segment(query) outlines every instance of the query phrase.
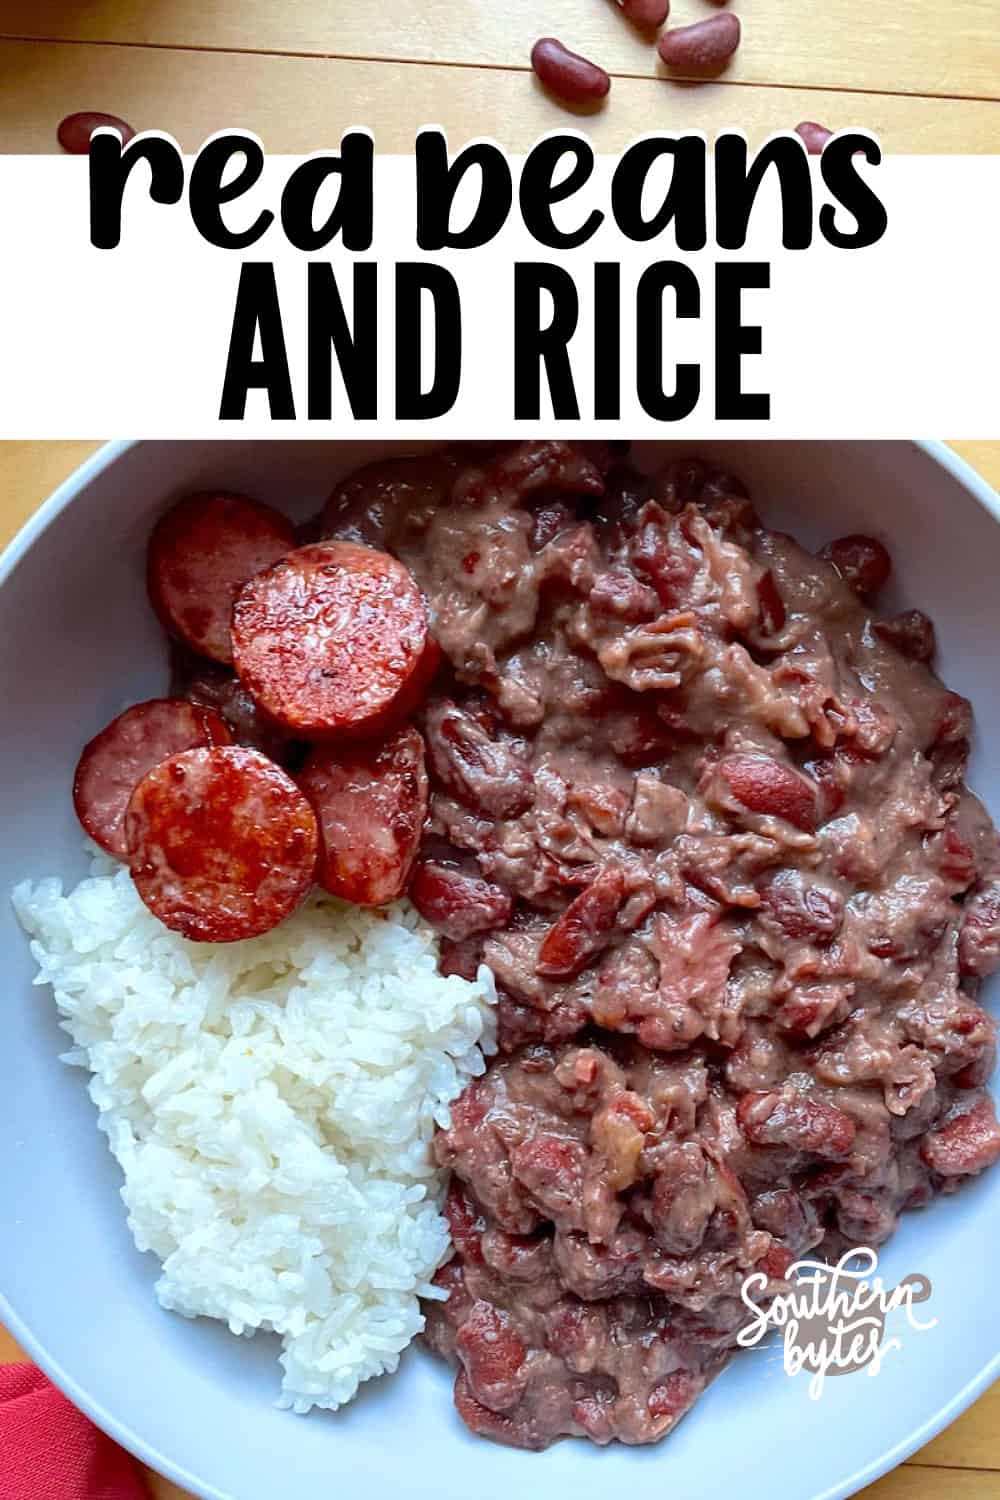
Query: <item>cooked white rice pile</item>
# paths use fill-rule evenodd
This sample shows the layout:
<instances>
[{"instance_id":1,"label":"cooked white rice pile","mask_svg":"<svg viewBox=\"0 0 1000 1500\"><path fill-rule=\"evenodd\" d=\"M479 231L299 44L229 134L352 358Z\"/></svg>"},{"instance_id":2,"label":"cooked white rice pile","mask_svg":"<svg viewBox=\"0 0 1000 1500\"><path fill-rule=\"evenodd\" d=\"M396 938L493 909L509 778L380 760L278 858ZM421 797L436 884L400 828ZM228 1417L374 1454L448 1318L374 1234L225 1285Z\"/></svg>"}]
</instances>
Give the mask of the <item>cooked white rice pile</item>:
<instances>
[{"instance_id":1,"label":"cooked white rice pile","mask_svg":"<svg viewBox=\"0 0 1000 1500\"><path fill-rule=\"evenodd\" d=\"M447 1123L447 1105L484 1066L481 1048L493 1050L492 980L484 968L475 983L437 974L435 937L404 904L378 916L318 895L273 933L234 945L195 945L170 932L141 904L126 869L98 854L91 876L65 895L57 878L19 885L12 899L40 970L35 983L52 985L64 1026L75 1044L64 1060L88 1068L99 1122L126 1177L122 1192L135 1242L163 1262L155 1292L168 1310L223 1319L236 1334L272 1329L283 1337L281 1404L300 1412L350 1401L361 1381L396 1368L402 1351L423 1326L417 1297L435 1295L428 1282L450 1243L438 1207L441 1183L427 1152L435 1122Z\"/></svg>"}]
</instances>

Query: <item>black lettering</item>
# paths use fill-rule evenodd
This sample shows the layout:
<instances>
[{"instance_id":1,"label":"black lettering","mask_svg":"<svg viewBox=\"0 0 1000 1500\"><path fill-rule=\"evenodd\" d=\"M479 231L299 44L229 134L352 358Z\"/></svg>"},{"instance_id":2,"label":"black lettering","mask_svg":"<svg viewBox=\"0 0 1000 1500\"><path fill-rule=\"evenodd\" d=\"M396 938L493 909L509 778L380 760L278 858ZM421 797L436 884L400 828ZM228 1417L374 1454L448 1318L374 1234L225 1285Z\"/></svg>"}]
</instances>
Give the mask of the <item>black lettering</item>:
<instances>
[{"instance_id":1,"label":"black lettering","mask_svg":"<svg viewBox=\"0 0 1000 1500\"><path fill-rule=\"evenodd\" d=\"M636 297L636 383L638 399L644 412L655 420L666 422L681 420L694 410L700 395L700 367L695 364L677 364L674 391L667 395L664 386L664 292L669 288L674 291L676 319L696 319L700 317L700 287L695 273L686 265L676 262L660 262L649 266L639 280Z\"/></svg>"},{"instance_id":2,"label":"black lettering","mask_svg":"<svg viewBox=\"0 0 1000 1500\"><path fill-rule=\"evenodd\" d=\"M513 186L509 167L504 155L497 147L485 142L474 143L463 149L449 165L446 136L439 130L423 130L417 136L415 152L417 207L416 235L418 246L425 251L480 248L494 238L506 221L513 201ZM479 197L469 222L464 230L452 230L451 213L455 197L463 179L474 167L479 171Z\"/></svg>"},{"instance_id":3,"label":"black lettering","mask_svg":"<svg viewBox=\"0 0 1000 1500\"><path fill-rule=\"evenodd\" d=\"M826 185L843 206L855 219L857 229L846 234L836 227L836 208L826 203L820 209L819 226L824 238L834 247L850 249L865 248L876 243L886 233L887 215L883 204L855 168L853 159L856 152L861 152L872 166L881 162L881 151L876 141L856 133L838 137L828 143L820 156L820 170Z\"/></svg>"},{"instance_id":4,"label":"black lettering","mask_svg":"<svg viewBox=\"0 0 1000 1500\"><path fill-rule=\"evenodd\" d=\"M781 198L782 245L787 249L806 249L811 244L813 223L812 187L807 155L801 142L790 137L780 137L766 143L757 153L748 168L748 147L743 137L730 132L719 136L715 147L716 236L719 247L726 249L741 249L746 242L750 217L765 174L772 166L777 172Z\"/></svg>"},{"instance_id":5,"label":"black lettering","mask_svg":"<svg viewBox=\"0 0 1000 1500\"><path fill-rule=\"evenodd\" d=\"M760 354L762 346L760 325L743 325L742 320L742 292L746 289L768 289L770 284L770 269L767 263L729 263L717 264L715 284L715 415L717 420L767 420L770 415L770 396L764 393L746 393L741 388L741 359L744 354Z\"/></svg>"},{"instance_id":6,"label":"black lettering","mask_svg":"<svg viewBox=\"0 0 1000 1500\"><path fill-rule=\"evenodd\" d=\"M377 267L373 264L356 263L352 266L353 288L352 323L348 321L333 268L328 262L316 262L308 265L307 282L308 321L307 325L308 417L312 420L330 420L333 415L331 348L341 375L352 414L356 420L376 420L377 414Z\"/></svg>"},{"instance_id":7,"label":"black lettering","mask_svg":"<svg viewBox=\"0 0 1000 1500\"><path fill-rule=\"evenodd\" d=\"M706 143L699 138L686 136L675 140L651 138L637 142L624 153L614 171L611 189L612 212L619 228L632 241L645 242L660 236L673 222L675 243L683 252L704 249L707 239L706 212ZM651 217L644 217L642 209L643 195L651 170L665 156L673 159L667 192Z\"/></svg>"},{"instance_id":8,"label":"black lettering","mask_svg":"<svg viewBox=\"0 0 1000 1500\"><path fill-rule=\"evenodd\" d=\"M257 182L263 170L264 154L260 144L251 136L239 133L229 133L207 143L198 154L191 172L189 188L189 202L192 219L200 234L210 243L222 249L244 249L257 242L275 219L272 210L262 210L250 226L242 231L230 230L223 219L220 207L239 198ZM223 178L231 162L241 156L244 162L233 179L223 186Z\"/></svg>"},{"instance_id":9,"label":"black lettering","mask_svg":"<svg viewBox=\"0 0 1000 1500\"><path fill-rule=\"evenodd\" d=\"M265 262L251 262L242 265L231 334L219 414L222 421L242 420L245 415L247 395L253 388L267 391L271 420L295 420L295 410L278 294L273 265ZM261 359L254 360L255 341L259 333Z\"/></svg>"},{"instance_id":10,"label":"black lettering","mask_svg":"<svg viewBox=\"0 0 1000 1500\"><path fill-rule=\"evenodd\" d=\"M454 277L443 267L426 263L401 263L396 267L395 404L397 420L420 421L441 417L451 410L458 396L461 376L462 328L460 293ZM421 389L421 354L424 343L424 293L429 295L433 312L434 363L430 387L425 391Z\"/></svg>"},{"instance_id":11,"label":"black lettering","mask_svg":"<svg viewBox=\"0 0 1000 1500\"><path fill-rule=\"evenodd\" d=\"M514 388L515 420L531 420L540 418L541 368L544 364L554 420L577 420L580 414L567 345L577 329L579 311L578 295L573 278L566 270L547 263L520 263L515 265L514 298ZM552 299L552 316L547 325L542 327L541 295L544 290Z\"/></svg>"},{"instance_id":12,"label":"black lettering","mask_svg":"<svg viewBox=\"0 0 1000 1500\"><path fill-rule=\"evenodd\" d=\"M154 202L170 205L180 202L184 188L184 167L180 151L174 142L156 137L137 137L122 149L119 137L104 133L93 136L89 153L89 180L91 243L95 248L114 249L120 246L122 203L126 183L132 170L139 161L147 161L150 170L149 195Z\"/></svg>"},{"instance_id":13,"label":"black lettering","mask_svg":"<svg viewBox=\"0 0 1000 1500\"><path fill-rule=\"evenodd\" d=\"M620 264L616 262L600 262L595 265L594 328L594 415L596 420L618 420L620 415L621 351L620 284Z\"/></svg>"},{"instance_id":14,"label":"black lettering","mask_svg":"<svg viewBox=\"0 0 1000 1500\"><path fill-rule=\"evenodd\" d=\"M594 209L577 229L563 232L554 223L551 212L552 206L573 196L592 176L594 163L594 151L586 141L574 136L564 135L544 139L532 149L525 161L519 185L519 204L524 223L534 238L549 248L560 249L576 248L591 238L603 222L604 214ZM553 181L561 160L568 155L573 159L569 172L558 184Z\"/></svg>"},{"instance_id":15,"label":"black lettering","mask_svg":"<svg viewBox=\"0 0 1000 1500\"><path fill-rule=\"evenodd\" d=\"M343 136L339 155L326 155L305 161L293 171L284 188L281 200L281 222L285 235L294 247L306 253L314 253L326 247L340 234L344 247L353 252L367 251L372 245L374 204L374 147L372 137L365 131L352 131ZM326 181L333 177L339 178L336 201L325 222L317 227L314 223L317 196Z\"/></svg>"}]
</instances>

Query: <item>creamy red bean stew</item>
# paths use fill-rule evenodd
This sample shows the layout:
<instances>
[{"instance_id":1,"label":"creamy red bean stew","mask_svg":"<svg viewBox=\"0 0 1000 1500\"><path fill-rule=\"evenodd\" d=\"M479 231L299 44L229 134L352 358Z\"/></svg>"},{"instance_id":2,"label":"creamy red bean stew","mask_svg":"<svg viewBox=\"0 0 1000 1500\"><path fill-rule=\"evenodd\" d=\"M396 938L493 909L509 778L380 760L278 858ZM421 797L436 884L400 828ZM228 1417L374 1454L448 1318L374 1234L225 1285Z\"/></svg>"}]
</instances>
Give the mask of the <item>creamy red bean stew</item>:
<instances>
[{"instance_id":1,"label":"creamy red bean stew","mask_svg":"<svg viewBox=\"0 0 1000 1500\"><path fill-rule=\"evenodd\" d=\"M499 985L499 1055L457 1101L433 1151L452 1176L446 1207L456 1253L436 1277L448 1300L427 1303L427 1341L456 1366L455 1406L474 1433L534 1450L563 1435L646 1444L668 1433L731 1354L746 1312L739 1289L753 1272L776 1294L796 1258L885 1242L902 1213L956 1187L1000 1156L1000 1132L985 1085L995 1060L995 1025L976 999L981 980L1000 964L1000 840L965 781L972 708L933 675L934 626L920 610L881 619L873 605L892 568L886 547L870 536L841 536L816 556L762 525L741 481L691 460L642 477L615 445L543 443L387 461L342 481L321 515L303 529L247 497L208 491L179 502L153 531L148 564L151 602L175 644L172 696L132 706L83 749L73 792L86 831L130 867L140 896L164 923L194 940L233 942L272 929L318 884L352 903L378 907L406 894L441 936L441 968L470 976L485 961Z\"/></svg>"},{"instance_id":2,"label":"creamy red bean stew","mask_svg":"<svg viewBox=\"0 0 1000 1500\"><path fill-rule=\"evenodd\" d=\"M438 1275L449 1301L427 1306L429 1342L456 1365L455 1405L475 1433L535 1449L564 1434L642 1444L669 1432L727 1358L743 1318L738 1288L750 1272L764 1270L777 1290L794 1258L885 1242L901 1215L991 1164L1000 1153L1000 1135L984 1085L994 1063L994 1023L975 999L980 980L1000 962L1000 848L992 823L964 784L972 710L932 675L933 625L918 611L880 620L871 601L891 570L887 551L874 538L841 538L817 557L761 524L741 482L690 461L643 479L608 451L539 444L497 457L423 459L372 468L341 486L326 511L325 532L396 553L420 582L447 665L423 712L431 785L428 825L410 894L444 936L444 965L468 973L484 959L499 981L501 1054L458 1103L434 1150L454 1174L447 1208L457 1253Z\"/></svg>"}]
</instances>

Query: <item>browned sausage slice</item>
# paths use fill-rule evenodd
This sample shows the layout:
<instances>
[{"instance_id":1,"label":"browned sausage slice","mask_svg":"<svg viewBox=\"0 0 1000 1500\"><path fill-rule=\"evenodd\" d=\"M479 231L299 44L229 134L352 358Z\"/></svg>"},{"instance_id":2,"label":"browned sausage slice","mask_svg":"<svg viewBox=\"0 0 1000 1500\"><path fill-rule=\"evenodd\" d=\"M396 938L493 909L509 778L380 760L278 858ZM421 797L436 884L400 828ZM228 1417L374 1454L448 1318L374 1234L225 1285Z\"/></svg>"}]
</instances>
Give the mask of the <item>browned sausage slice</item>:
<instances>
[{"instance_id":1,"label":"browned sausage slice","mask_svg":"<svg viewBox=\"0 0 1000 1500\"><path fill-rule=\"evenodd\" d=\"M295 530L290 521L269 507L239 495L222 492L204 492L182 499L157 523L149 543L147 577L150 600L165 629L186 642L198 654L226 664L232 661L231 617L234 598L246 581L296 546Z\"/></svg>"},{"instance_id":2,"label":"browned sausage slice","mask_svg":"<svg viewBox=\"0 0 1000 1500\"><path fill-rule=\"evenodd\" d=\"M240 746L189 750L164 761L147 774L132 793L125 824L132 878L144 903L168 927L195 941L230 942L257 936L278 925L297 908L313 884L318 850L317 821L305 796L286 773L260 753Z\"/></svg>"},{"instance_id":3,"label":"browned sausage slice","mask_svg":"<svg viewBox=\"0 0 1000 1500\"><path fill-rule=\"evenodd\" d=\"M129 707L84 747L74 776L73 797L78 818L89 836L109 853L123 860L128 858L123 826L128 803L135 786L153 767L173 755L194 747L230 744L232 735L226 722L212 709L177 699L154 699Z\"/></svg>"},{"instance_id":4,"label":"browned sausage slice","mask_svg":"<svg viewBox=\"0 0 1000 1500\"><path fill-rule=\"evenodd\" d=\"M286 728L306 738L342 732L376 734L397 709L397 700L423 678L428 647L427 616L423 599L409 571L392 556L349 541L330 541L299 548L250 580L239 594L233 612L234 663L239 676L263 709Z\"/></svg>"},{"instance_id":5,"label":"browned sausage slice","mask_svg":"<svg viewBox=\"0 0 1000 1500\"><path fill-rule=\"evenodd\" d=\"M405 728L380 747L346 750L320 746L311 751L297 779L318 816L321 844L318 880L330 893L361 906L380 906L400 897L408 885L426 817L428 796L423 739L415 728Z\"/></svg>"}]
</instances>

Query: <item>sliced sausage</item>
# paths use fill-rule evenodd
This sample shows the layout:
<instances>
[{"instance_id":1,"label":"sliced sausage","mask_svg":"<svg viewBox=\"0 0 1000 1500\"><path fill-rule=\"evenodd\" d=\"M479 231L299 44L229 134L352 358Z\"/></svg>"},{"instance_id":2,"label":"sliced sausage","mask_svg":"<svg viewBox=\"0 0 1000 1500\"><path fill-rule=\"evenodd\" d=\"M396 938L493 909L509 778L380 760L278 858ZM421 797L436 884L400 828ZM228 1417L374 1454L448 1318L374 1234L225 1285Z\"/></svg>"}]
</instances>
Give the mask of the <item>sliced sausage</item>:
<instances>
[{"instance_id":1,"label":"sliced sausage","mask_svg":"<svg viewBox=\"0 0 1000 1500\"><path fill-rule=\"evenodd\" d=\"M147 573L150 600L166 631L186 642L198 654L226 664L232 661L231 626L232 607L239 590L255 574L295 547L296 537L292 523L273 509L242 496L223 492L203 492L182 499L157 524L150 539Z\"/></svg>"},{"instance_id":2,"label":"sliced sausage","mask_svg":"<svg viewBox=\"0 0 1000 1500\"><path fill-rule=\"evenodd\" d=\"M198 746L228 745L233 738L225 721L210 708L171 698L145 701L125 710L85 746L76 769L73 787L73 799L78 818L89 836L109 853L122 860L127 858L124 823L128 802L136 785L150 770L173 755Z\"/></svg>"},{"instance_id":3,"label":"sliced sausage","mask_svg":"<svg viewBox=\"0 0 1000 1500\"><path fill-rule=\"evenodd\" d=\"M319 824L321 847L318 876L320 884L334 895L361 906L381 906L398 898L406 890L422 835L427 809L428 792L423 739L415 728L406 728L378 748L316 747L307 758L298 779L315 812Z\"/></svg>"},{"instance_id":4,"label":"sliced sausage","mask_svg":"<svg viewBox=\"0 0 1000 1500\"><path fill-rule=\"evenodd\" d=\"M131 873L141 899L165 925L191 940L223 943L254 937L275 927L299 906L314 881L319 842L316 818L304 794L284 771L258 752L238 745L188 750L157 765L135 786L124 822Z\"/></svg>"},{"instance_id":5,"label":"sliced sausage","mask_svg":"<svg viewBox=\"0 0 1000 1500\"><path fill-rule=\"evenodd\" d=\"M233 612L234 663L239 676L264 711L294 733L307 738L343 732L377 734L425 680L429 645L425 603L409 571L392 556L349 541L330 541L299 548L250 580L239 594Z\"/></svg>"}]
</instances>

